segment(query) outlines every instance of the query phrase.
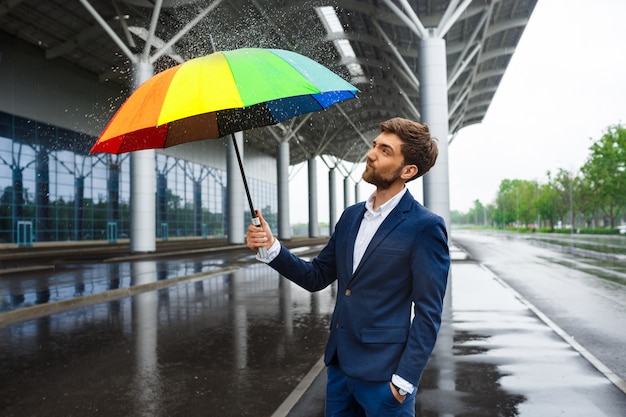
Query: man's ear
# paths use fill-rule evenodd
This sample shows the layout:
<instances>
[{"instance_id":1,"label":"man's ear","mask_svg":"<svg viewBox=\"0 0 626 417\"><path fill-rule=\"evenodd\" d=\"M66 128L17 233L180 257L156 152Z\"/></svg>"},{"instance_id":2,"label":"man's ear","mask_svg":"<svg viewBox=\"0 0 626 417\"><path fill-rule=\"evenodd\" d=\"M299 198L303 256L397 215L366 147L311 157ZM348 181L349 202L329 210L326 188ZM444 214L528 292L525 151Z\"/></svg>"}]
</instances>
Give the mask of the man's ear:
<instances>
[{"instance_id":1,"label":"man's ear","mask_svg":"<svg viewBox=\"0 0 626 417\"><path fill-rule=\"evenodd\" d=\"M415 165L405 165L402 170L401 177L403 179L407 180L413 178L418 172L418 167Z\"/></svg>"}]
</instances>

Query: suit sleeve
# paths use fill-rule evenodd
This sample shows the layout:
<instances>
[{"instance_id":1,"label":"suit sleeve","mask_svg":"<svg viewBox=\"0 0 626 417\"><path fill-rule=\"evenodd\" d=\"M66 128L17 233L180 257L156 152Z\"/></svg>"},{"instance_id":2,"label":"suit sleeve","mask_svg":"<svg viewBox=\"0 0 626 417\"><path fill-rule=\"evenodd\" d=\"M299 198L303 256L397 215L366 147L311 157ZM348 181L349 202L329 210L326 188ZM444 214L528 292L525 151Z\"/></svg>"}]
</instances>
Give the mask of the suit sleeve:
<instances>
[{"instance_id":1,"label":"suit sleeve","mask_svg":"<svg viewBox=\"0 0 626 417\"><path fill-rule=\"evenodd\" d=\"M298 257L282 245L279 255L275 259L267 264L285 277L308 291L318 291L325 288L337 279L336 250L336 237L341 230L345 213L345 211L335 226L335 230L328 243L317 256L311 261L307 261Z\"/></svg>"},{"instance_id":2,"label":"suit sleeve","mask_svg":"<svg viewBox=\"0 0 626 417\"><path fill-rule=\"evenodd\" d=\"M414 305L414 316L405 348L395 373L417 387L422 374L434 347L441 322L441 318L450 264L450 260L446 229L443 219L435 215L430 215L418 228L411 258L412 290L412 298Z\"/></svg>"}]
</instances>

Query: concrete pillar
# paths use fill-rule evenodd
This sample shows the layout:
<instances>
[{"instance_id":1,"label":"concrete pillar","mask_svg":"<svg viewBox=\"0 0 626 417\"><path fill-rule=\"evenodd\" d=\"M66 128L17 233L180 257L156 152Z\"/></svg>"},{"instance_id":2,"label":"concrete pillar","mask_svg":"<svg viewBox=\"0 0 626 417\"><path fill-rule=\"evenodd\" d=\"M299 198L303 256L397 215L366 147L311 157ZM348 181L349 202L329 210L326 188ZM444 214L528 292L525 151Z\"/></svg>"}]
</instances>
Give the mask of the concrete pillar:
<instances>
[{"instance_id":1,"label":"concrete pillar","mask_svg":"<svg viewBox=\"0 0 626 417\"><path fill-rule=\"evenodd\" d=\"M331 168L329 172L329 233L331 236L334 231L334 228L337 221L336 209L337 205L336 190L336 172L335 168Z\"/></svg>"},{"instance_id":2,"label":"concrete pillar","mask_svg":"<svg viewBox=\"0 0 626 417\"><path fill-rule=\"evenodd\" d=\"M427 37L420 42L419 51L420 97L421 121L429 126L432 135L438 139L439 155L436 164L424 177L424 205L444 218L449 232L450 226L449 179L448 156L448 111L447 86L446 48L445 40L433 37Z\"/></svg>"},{"instance_id":3,"label":"concrete pillar","mask_svg":"<svg viewBox=\"0 0 626 417\"><path fill-rule=\"evenodd\" d=\"M143 150L130 153L130 252L154 252L156 248L156 204L155 200L156 182L156 173L155 150ZM131 80L133 91L146 81L151 78L154 73L154 69L152 63L140 61L132 65Z\"/></svg>"},{"instance_id":4,"label":"concrete pillar","mask_svg":"<svg viewBox=\"0 0 626 417\"><path fill-rule=\"evenodd\" d=\"M228 243L233 244L243 244L245 241L245 230L248 224L244 222L244 218L248 218L248 223L250 219L250 214L243 216L247 211L244 201L245 195L245 191L232 138L229 136L227 140L227 207L228 211L227 216L227 227ZM235 135L242 160L244 159L243 132L236 132Z\"/></svg>"},{"instance_id":5,"label":"concrete pillar","mask_svg":"<svg viewBox=\"0 0 626 417\"><path fill-rule=\"evenodd\" d=\"M282 239L291 239L291 232L289 211L289 174L290 152L289 141L281 141L278 146L277 159L277 177L278 205L278 236Z\"/></svg>"},{"instance_id":6,"label":"concrete pillar","mask_svg":"<svg viewBox=\"0 0 626 417\"><path fill-rule=\"evenodd\" d=\"M320 236L319 223L318 205L317 168L316 159L314 158L308 160L308 175L309 219L309 237L314 238Z\"/></svg>"},{"instance_id":7,"label":"concrete pillar","mask_svg":"<svg viewBox=\"0 0 626 417\"><path fill-rule=\"evenodd\" d=\"M351 192L350 185L350 179L349 177L345 177L343 181L344 202L344 209L348 207L350 204L350 196Z\"/></svg>"},{"instance_id":8,"label":"concrete pillar","mask_svg":"<svg viewBox=\"0 0 626 417\"><path fill-rule=\"evenodd\" d=\"M355 203L359 203L361 201L360 194L360 190L359 183L356 183L354 187L354 189Z\"/></svg>"}]
</instances>

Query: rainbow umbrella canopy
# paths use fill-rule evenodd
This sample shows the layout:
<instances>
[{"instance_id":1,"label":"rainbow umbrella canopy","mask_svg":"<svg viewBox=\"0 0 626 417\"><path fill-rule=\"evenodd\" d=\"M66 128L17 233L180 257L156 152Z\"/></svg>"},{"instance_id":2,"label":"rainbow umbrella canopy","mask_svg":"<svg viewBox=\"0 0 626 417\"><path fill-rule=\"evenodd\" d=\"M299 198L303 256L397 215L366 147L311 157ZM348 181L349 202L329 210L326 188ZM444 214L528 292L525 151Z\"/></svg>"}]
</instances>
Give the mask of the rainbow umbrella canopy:
<instances>
[{"instance_id":1,"label":"rainbow umbrella canopy","mask_svg":"<svg viewBox=\"0 0 626 417\"><path fill-rule=\"evenodd\" d=\"M116 154L145 149L165 148L198 140L223 137L234 132L276 124L295 116L325 109L334 104L356 96L357 89L322 65L302 55L289 51L277 49L246 48L228 51L222 51L191 60L157 74L137 88L122 105L106 127L92 148L90 153L103 152Z\"/></svg>"},{"instance_id":2,"label":"rainbow umbrella canopy","mask_svg":"<svg viewBox=\"0 0 626 417\"><path fill-rule=\"evenodd\" d=\"M256 225L260 225L253 206L239 150L233 132L272 125L296 116L325 109L339 102L355 97L359 90L320 64L302 55L289 51L276 49L245 48L228 51L222 51L191 60L157 74L138 87L122 105L110 121L92 148L90 153L103 152L117 154L139 150L163 148L199 140L223 137L231 134L253 220Z\"/></svg>"}]
</instances>

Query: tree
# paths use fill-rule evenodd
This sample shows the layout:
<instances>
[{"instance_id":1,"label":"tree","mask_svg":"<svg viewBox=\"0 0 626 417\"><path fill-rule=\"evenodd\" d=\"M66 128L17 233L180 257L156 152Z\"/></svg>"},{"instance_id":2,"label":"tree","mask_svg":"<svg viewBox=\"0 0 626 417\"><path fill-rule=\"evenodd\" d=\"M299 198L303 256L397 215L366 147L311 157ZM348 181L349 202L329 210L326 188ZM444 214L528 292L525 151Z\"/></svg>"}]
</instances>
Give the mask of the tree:
<instances>
[{"instance_id":1,"label":"tree","mask_svg":"<svg viewBox=\"0 0 626 417\"><path fill-rule=\"evenodd\" d=\"M572 173L564 169L560 168L558 171L553 183L554 187L557 191L557 195L554 201L554 208L558 217L564 225L571 222L571 227L574 228L574 212L573 199L574 177Z\"/></svg>"},{"instance_id":2,"label":"tree","mask_svg":"<svg viewBox=\"0 0 626 417\"><path fill-rule=\"evenodd\" d=\"M474 207L468 212L467 217L467 222L471 224L480 225L486 225L486 209L478 199L474 201Z\"/></svg>"},{"instance_id":3,"label":"tree","mask_svg":"<svg viewBox=\"0 0 626 417\"><path fill-rule=\"evenodd\" d=\"M591 155L581 169L591 187L595 192L597 202L600 209L610 220L611 227L615 227L615 220L618 214L623 211L626 204L626 129L620 125L615 125L609 127L604 135L590 147Z\"/></svg>"},{"instance_id":4,"label":"tree","mask_svg":"<svg viewBox=\"0 0 626 417\"><path fill-rule=\"evenodd\" d=\"M535 204L539 214L543 220L547 221L550 228L552 231L554 229L554 225L558 216L554 202L558 199L558 191L552 182L550 181L546 184L539 185L539 194Z\"/></svg>"},{"instance_id":5,"label":"tree","mask_svg":"<svg viewBox=\"0 0 626 417\"><path fill-rule=\"evenodd\" d=\"M519 227L533 224L537 214L535 206L535 202L537 197L537 183L533 181L521 180L512 180L506 179L501 182L499 191L496 200L496 204L497 208L494 214L494 221L498 224L505 226L514 224Z\"/></svg>"}]
</instances>

